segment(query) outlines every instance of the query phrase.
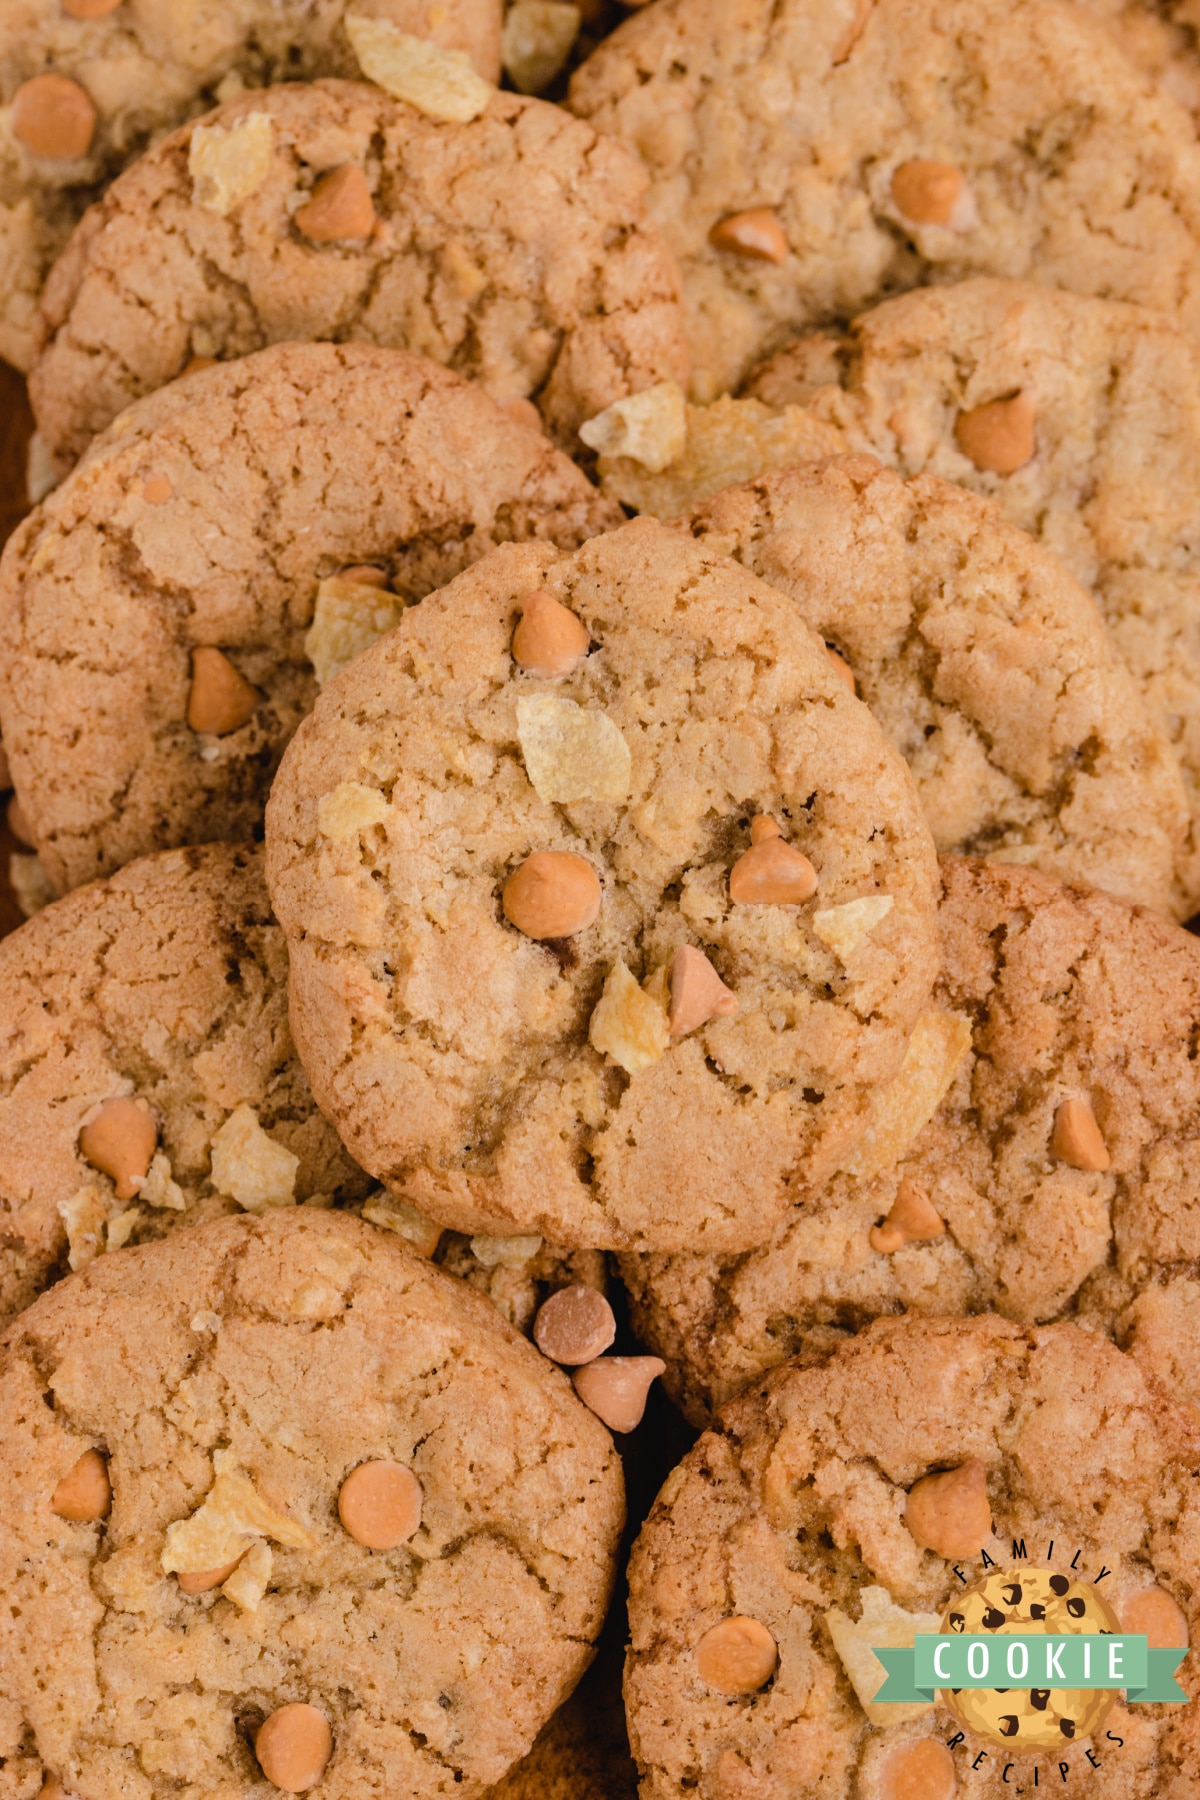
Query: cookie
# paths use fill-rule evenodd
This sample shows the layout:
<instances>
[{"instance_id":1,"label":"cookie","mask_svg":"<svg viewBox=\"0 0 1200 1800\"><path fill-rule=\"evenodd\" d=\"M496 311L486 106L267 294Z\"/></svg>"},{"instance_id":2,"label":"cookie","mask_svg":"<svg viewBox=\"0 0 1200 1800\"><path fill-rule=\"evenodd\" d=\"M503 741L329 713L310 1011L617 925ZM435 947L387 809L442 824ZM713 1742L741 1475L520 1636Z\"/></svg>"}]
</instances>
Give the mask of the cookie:
<instances>
[{"instance_id":1,"label":"cookie","mask_svg":"<svg viewBox=\"0 0 1200 1800\"><path fill-rule=\"evenodd\" d=\"M1195 1269L1200 1253L1200 1175L1191 1150L1200 1126L1200 1085L1191 1051L1200 1013L1200 945L1194 937L1141 908L1023 869L949 858L942 866L943 971L934 1002L970 1023L969 1048L941 1091L907 1110L907 1136L891 1167L835 1181L802 1197L768 1246L742 1258L622 1257L637 1334L669 1362L668 1385L697 1422L779 1362L881 1315L904 1311L941 1314L995 1310L1028 1324L1077 1313L1095 1330L1113 1332L1182 1399L1200 1405Z\"/></svg>"},{"instance_id":2,"label":"cookie","mask_svg":"<svg viewBox=\"0 0 1200 1800\"><path fill-rule=\"evenodd\" d=\"M570 105L579 115L638 150L650 175L649 207L683 268L693 362L693 398L703 402L737 386L753 364L804 326L853 315L900 289L996 273L1155 306L1200 336L1200 157L1191 118L1177 102L1156 92L1124 55L1103 22L1061 0L664 0L632 17L598 48L572 81Z\"/></svg>"},{"instance_id":3,"label":"cookie","mask_svg":"<svg viewBox=\"0 0 1200 1800\"><path fill-rule=\"evenodd\" d=\"M1013 522L1043 540L1093 593L1120 652L1180 759L1194 822L1200 819L1200 657L1193 629L1200 579L1195 547L1200 526L1200 349L1167 319L1126 305L997 280L915 291L868 314L843 336L801 341L758 371L749 391L790 418L798 404L820 425L835 422L849 442L910 474L933 472L990 496ZM1193 905L1200 904L1200 869L1189 867L1184 883Z\"/></svg>"},{"instance_id":4,"label":"cookie","mask_svg":"<svg viewBox=\"0 0 1200 1800\"><path fill-rule=\"evenodd\" d=\"M8 0L0 21L0 300L0 357L28 369L37 344L36 305L45 276L83 212L115 175L165 131L247 86L258 88L276 80L361 74L359 60L346 29L346 15L386 20L403 32L468 56L486 81L500 77L501 0L456 0L453 6L431 7L422 0L313 0L240 0L201 10L184 0Z\"/></svg>"},{"instance_id":5,"label":"cookie","mask_svg":"<svg viewBox=\"0 0 1200 1800\"><path fill-rule=\"evenodd\" d=\"M1030 1328L990 1318L882 1321L826 1357L782 1369L727 1409L668 1479L631 1555L626 1703L643 1796L741 1800L821 1793L825 1800L952 1800L955 1793L1004 1800L1018 1791L1077 1785L1102 1800L1179 1800L1194 1787L1200 1744L1194 1655L1176 1673L1188 1705L1129 1704L1112 1689L966 1688L900 1704L875 1699L886 1675L873 1647L911 1647L916 1634L1005 1631L1073 1635L1120 1627L1156 1646L1185 1648L1200 1628L1200 1502L1196 1424L1146 1379L1135 1362L1102 1339L1069 1324ZM978 1582L996 1582L998 1605L982 1605Z\"/></svg>"},{"instance_id":6,"label":"cookie","mask_svg":"<svg viewBox=\"0 0 1200 1800\"><path fill-rule=\"evenodd\" d=\"M286 752L267 810L269 885L291 949L291 1025L320 1103L358 1159L405 1201L459 1232L535 1232L565 1247L745 1247L766 1237L787 1206L790 1182L832 1172L863 1130L873 1088L897 1070L936 973L933 851L908 771L787 600L732 562L650 520L636 520L567 554L542 545L505 546L426 600L329 684Z\"/></svg>"},{"instance_id":7,"label":"cookie","mask_svg":"<svg viewBox=\"0 0 1200 1800\"><path fill-rule=\"evenodd\" d=\"M261 850L218 845L154 855L53 905L0 943L0 1315L5 1323L59 1273L81 1268L102 1252L236 1209L364 1199L371 1186L314 1105L306 1077L295 1056L287 1022L287 952L263 885Z\"/></svg>"},{"instance_id":8,"label":"cookie","mask_svg":"<svg viewBox=\"0 0 1200 1800\"><path fill-rule=\"evenodd\" d=\"M144 1795L320 1790L326 1796L482 1794L521 1756L588 1663L611 1590L624 1505L619 1461L606 1430L575 1398L565 1377L506 1326L489 1303L356 1219L304 1210L220 1221L102 1259L31 1306L0 1340L0 1403L7 1454L0 1482L4 1758L15 1793L44 1775L97 1800L126 1794L132 1766Z\"/></svg>"},{"instance_id":9,"label":"cookie","mask_svg":"<svg viewBox=\"0 0 1200 1800\"><path fill-rule=\"evenodd\" d=\"M778 472L718 495L692 513L689 529L696 540L737 559L793 599L806 622L841 655L862 696L911 767L939 853L961 852L1032 864L1185 918L1200 904L1186 797L1173 753L1116 653L1091 600L1054 557L1004 520L994 506L930 474L907 481L860 455Z\"/></svg>"},{"instance_id":10,"label":"cookie","mask_svg":"<svg viewBox=\"0 0 1200 1800\"><path fill-rule=\"evenodd\" d=\"M1125 55L1163 90L1173 96L1194 115L1200 114L1200 59L1197 55L1196 25L1200 20L1194 0L1081 0L1089 12L1105 22Z\"/></svg>"},{"instance_id":11,"label":"cookie","mask_svg":"<svg viewBox=\"0 0 1200 1800\"><path fill-rule=\"evenodd\" d=\"M367 84L323 81L245 94L163 140L120 176L84 219L48 282L43 299L44 346L29 377L34 415L50 453L69 464L131 401L173 379L197 356L231 359L284 339L354 341L415 350L477 380L498 399L532 399L555 440L574 449L578 426L630 393L687 375L677 270L644 209L645 173L628 151L548 103L492 90L482 114L461 121L433 117Z\"/></svg>"},{"instance_id":12,"label":"cookie","mask_svg":"<svg viewBox=\"0 0 1200 1800\"><path fill-rule=\"evenodd\" d=\"M359 344L282 345L177 382L133 406L11 540L0 568L0 714L13 773L42 865L61 892L157 847L250 836L261 830L263 804L283 748L331 671L395 622L402 610L504 540L536 538L571 548L623 516L531 422L512 416L477 387L422 356Z\"/></svg>"},{"instance_id":13,"label":"cookie","mask_svg":"<svg viewBox=\"0 0 1200 1800\"><path fill-rule=\"evenodd\" d=\"M490 1800L638 1800L637 1770L630 1755L621 1691L621 1654L615 1642L606 1644L574 1693L549 1722L528 1756L497 1785Z\"/></svg>"}]
</instances>

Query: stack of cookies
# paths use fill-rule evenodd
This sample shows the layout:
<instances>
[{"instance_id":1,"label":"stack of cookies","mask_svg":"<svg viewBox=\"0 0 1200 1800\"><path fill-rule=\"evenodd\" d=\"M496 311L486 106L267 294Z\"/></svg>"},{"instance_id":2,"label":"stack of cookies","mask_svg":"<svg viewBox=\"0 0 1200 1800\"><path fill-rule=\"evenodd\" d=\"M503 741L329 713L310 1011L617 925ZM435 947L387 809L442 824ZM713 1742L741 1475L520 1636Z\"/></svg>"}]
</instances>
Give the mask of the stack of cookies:
<instances>
[{"instance_id":1,"label":"stack of cookies","mask_svg":"<svg viewBox=\"0 0 1200 1800\"><path fill-rule=\"evenodd\" d=\"M303 0L202 7L135 0L5 0L0 7L0 353L28 378L30 504L0 559L0 756L20 923L0 948L0 1800L269 1800L269 1796L657 1800L985 1800L1065 1784L1107 1800L1194 1800L1200 1781L1200 1165L1200 697L1200 59L1186 6L1155 0ZM914 1678L929 1640L971 1650L1019 1639L1026 1668L983 1681L968 1657L933 1688ZM1051 1662L1108 1638L1109 1682ZM1021 1684L1045 1637L1045 1686Z\"/></svg>"}]
</instances>

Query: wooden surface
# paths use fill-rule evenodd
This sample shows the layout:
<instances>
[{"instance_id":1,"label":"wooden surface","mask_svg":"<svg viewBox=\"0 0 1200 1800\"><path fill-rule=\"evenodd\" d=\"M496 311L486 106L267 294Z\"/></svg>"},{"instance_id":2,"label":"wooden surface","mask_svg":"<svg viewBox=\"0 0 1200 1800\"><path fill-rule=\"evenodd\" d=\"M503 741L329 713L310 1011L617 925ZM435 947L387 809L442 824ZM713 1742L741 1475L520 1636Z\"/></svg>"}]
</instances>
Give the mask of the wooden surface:
<instances>
[{"instance_id":1,"label":"wooden surface","mask_svg":"<svg viewBox=\"0 0 1200 1800\"><path fill-rule=\"evenodd\" d=\"M5 540L28 509L25 484L25 459L32 426L23 379L5 365L0 364L0 544ZM3 820L3 807L0 803L0 937L13 930L23 921L8 880L10 855L19 848Z\"/></svg>"}]
</instances>

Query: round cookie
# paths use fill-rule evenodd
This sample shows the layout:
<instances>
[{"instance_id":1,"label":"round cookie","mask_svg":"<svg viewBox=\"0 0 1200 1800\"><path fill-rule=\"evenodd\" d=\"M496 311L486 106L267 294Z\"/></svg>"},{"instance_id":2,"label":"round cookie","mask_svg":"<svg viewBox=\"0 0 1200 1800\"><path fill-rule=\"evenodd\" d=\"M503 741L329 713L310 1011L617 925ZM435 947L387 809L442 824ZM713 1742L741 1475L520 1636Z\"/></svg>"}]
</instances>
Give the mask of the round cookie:
<instances>
[{"instance_id":1,"label":"round cookie","mask_svg":"<svg viewBox=\"0 0 1200 1800\"><path fill-rule=\"evenodd\" d=\"M1037 871L949 858L942 866L943 969L934 1002L972 1024L967 1049L940 1093L928 1092L903 1117L891 1166L856 1178L845 1175L801 1197L769 1245L741 1258L625 1256L621 1264L638 1336L668 1361L667 1385L697 1423L777 1363L881 1315L904 1311L940 1314L996 1310L1027 1324L1076 1313L1098 1332L1114 1332L1179 1397L1200 1406L1195 1269L1200 1255L1200 1172L1193 1151L1200 1128L1200 1083L1192 1053L1200 1012L1200 945L1194 937L1150 913L1093 890L1061 885ZM1099 1144L1063 1135L1082 1102L1097 1124Z\"/></svg>"},{"instance_id":2,"label":"round cookie","mask_svg":"<svg viewBox=\"0 0 1200 1800\"><path fill-rule=\"evenodd\" d=\"M69 1792L110 1800L127 1793L131 1765L148 1800L187 1791L236 1796L319 1787L331 1800L377 1793L482 1795L522 1755L586 1666L610 1596L623 1513L621 1465L606 1430L575 1398L565 1377L507 1327L488 1303L358 1220L306 1210L219 1221L100 1261L40 1299L0 1339L0 1403L7 1454L0 1484L4 1759L35 1792L39 1769ZM107 1516L64 1514L63 1480L90 1452L112 1492Z\"/></svg>"},{"instance_id":3,"label":"round cookie","mask_svg":"<svg viewBox=\"0 0 1200 1800\"><path fill-rule=\"evenodd\" d=\"M6 0L0 24L0 356L27 369L38 343L36 304L46 273L86 207L118 172L162 133L245 85L258 89L275 80L335 76L357 77L361 68L343 22L347 12L389 21L399 30L468 55L485 80L500 78L501 0L456 0L452 6L432 7L420 0L310 0L228 0L202 8L182 0Z\"/></svg>"},{"instance_id":4,"label":"round cookie","mask_svg":"<svg viewBox=\"0 0 1200 1800\"><path fill-rule=\"evenodd\" d=\"M699 1793L706 1800L772 1800L807 1792L831 1800L952 1800L955 1793L995 1800L1067 1783L1105 1800L1181 1800L1193 1788L1200 1745L1194 1654L1177 1671L1190 1705L1115 1705L1095 1738L1061 1732L1053 1750L962 1725L945 1703L884 1704L874 1698L885 1676L872 1647L912 1645L915 1633L935 1633L974 1580L1001 1570L1043 1569L1099 1597L1131 1632L1146 1631L1152 1644L1185 1646L1200 1628L1200 1520L1195 1423L1150 1384L1131 1358L1072 1324L1028 1330L990 1318L882 1321L826 1357L786 1367L729 1407L668 1479L631 1555L626 1705L644 1800ZM1058 1718L1075 1725L1062 1693L1050 1693Z\"/></svg>"},{"instance_id":5,"label":"round cookie","mask_svg":"<svg viewBox=\"0 0 1200 1800\"><path fill-rule=\"evenodd\" d=\"M737 559L793 599L806 622L840 653L884 731L909 762L938 850L1030 863L1186 918L1200 898L1187 804L1176 760L1112 645L1093 603L1053 556L1001 518L995 507L932 475L904 481L869 457L857 456L773 473L715 496L692 513L690 533L709 548Z\"/></svg>"},{"instance_id":6,"label":"round cookie","mask_svg":"<svg viewBox=\"0 0 1200 1800\"><path fill-rule=\"evenodd\" d=\"M358 344L280 345L230 365L196 373L133 405L14 536L0 565L0 712L15 782L46 874L61 892L162 845L248 837L261 830L263 804L284 746L330 671L394 623L401 610L503 541L536 537L570 549L623 516L535 426L506 412L477 387L423 356ZM347 569L360 581L389 581L392 593L321 586Z\"/></svg>"},{"instance_id":7,"label":"round cookie","mask_svg":"<svg viewBox=\"0 0 1200 1800\"><path fill-rule=\"evenodd\" d=\"M983 280L907 294L862 317L840 338L802 341L757 372L749 392L780 410L799 402L818 422L836 422L851 447L868 450L907 475L934 473L987 494L1014 523L1046 543L1094 595L1119 651L1180 758L1194 820L1200 820L1200 652L1194 621L1200 597L1200 347L1168 319L1127 305L1001 281ZM1200 903L1200 876L1194 843L1185 885L1193 907Z\"/></svg>"},{"instance_id":8,"label":"round cookie","mask_svg":"<svg viewBox=\"0 0 1200 1800\"><path fill-rule=\"evenodd\" d=\"M678 272L645 211L645 174L628 151L546 102L493 91L482 115L464 122L433 118L365 83L322 81L248 93L166 138L121 175L83 221L48 282L42 302L45 343L29 377L33 411L48 450L67 466L134 399L176 377L195 356L233 358L285 339L356 341L416 350L481 382L497 399L531 398L554 439L570 450L580 424L633 392L687 376ZM331 227L314 223L315 185L343 170L357 212ZM344 224L351 235L328 242L325 232Z\"/></svg>"},{"instance_id":9,"label":"round cookie","mask_svg":"<svg viewBox=\"0 0 1200 1800\"><path fill-rule=\"evenodd\" d=\"M0 1317L5 1323L59 1273L83 1267L100 1252L247 1206L357 1201L371 1188L315 1106L286 1023L287 951L263 883L261 850L214 844L152 856L45 909L0 944ZM131 1158L124 1182L113 1178L110 1142L105 1168L87 1159L80 1135L109 1102L123 1100L127 1112L115 1114Z\"/></svg>"},{"instance_id":10,"label":"round cookie","mask_svg":"<svg viewBox=\"0 0 1200 1800\"><path fill-rule=\"evenodd\" d=\"M621 26L573 77L570 102L576 113L637 149L650 173L649 207L683 268L696 400L711 400L804 325L851 316L901 288L999 274L1156 306L1200 336L1200 157L1190 116L1129 63L1103 22L1066 0L684 0L658 0Z\"/></svg>"},{"instance_id":11,"label":"round cookie","mask_svg":"<svg viewBox=\"0 0 1200 1800\"><path fill-rule=\"evenodd\" d=\"M564 1247L743 1247L764 1240L787 1206L790 1182L830 1174L864 1129L872 1089L895 1071L936 976L933 850L907 770L785 598L734 564L651 520L636 520L567 554L539 545L505 546L424 602L329 684L286 752L267 811L269 885L291 952L291 1023L316 1094L357 1158L407 1202L460 1232L538 1232ZM843 928L859 941L848 970L829 944Z\"/></svg>"}]
</instances>

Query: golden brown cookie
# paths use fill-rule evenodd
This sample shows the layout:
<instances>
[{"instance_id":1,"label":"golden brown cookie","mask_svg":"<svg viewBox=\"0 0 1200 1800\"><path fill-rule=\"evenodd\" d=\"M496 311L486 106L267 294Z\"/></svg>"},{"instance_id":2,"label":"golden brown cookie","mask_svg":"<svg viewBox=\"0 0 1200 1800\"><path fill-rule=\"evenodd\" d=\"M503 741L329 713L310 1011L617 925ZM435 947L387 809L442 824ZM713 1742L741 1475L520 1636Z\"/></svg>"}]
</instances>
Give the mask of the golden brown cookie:
<instances>
[{"instance_id":1,"label":"golden brown cookie","mask_svg":"<svg viewBox=\"0 0 1200 1800\"><path fill-rule=\"evenodd\" d=\"M830 1174L863 1133L874 1088L897 1070L936 976L933 851L908 771L786 599L730 561L651 520L634 521L567 554L541 545L506 546L425 601L329 684L287 751L267 809L268 857L275 908L290 942L292 1026L320 1101L358 1157L400 1197L460 1232L537 1232L564 1246L744 1247L770 1234L796 1179Z\"/></svg>"},{"instance_id":2,"label":"golden brown cookie","mask_svg":"<svg viewBox=\"0 0 1200 1800\"><path fill-rule=\"evenodd\" d=\"M219 1221L102 1259L39 1300L0 1339L0 1413L9 1461L0 1476L0 1662L5 1764L25 1783L55 1779L67 1792L116 1798L136 1765L142 1793L164 1800L181 1786L230 1796L305 1791L345 1797L381 1793L482 1795L522 1755L586 1666L610 1596L624 1505L619 1461L606 1431L575 1398L565 1377L505 1325L487 1302L359 1220L304 1210Z\"/></svg>"},{"instance_id":3,"label":"golden brown cookie","mask_svg":"<svg viewBox=\"0 0 1200 1800\"><path fill-rule=\"evenodd\" d=\"M13 774L43 867L60 892L163 845L253 836L281 751L325 679L419 599L501 542L531 538L571 548L622 517L532 422L510 415L477 387L422 356L357 344L280 345L227 366L196 373L133 405L9 543L0 572L0 711Z\"/></svg>"}]
</instances>

